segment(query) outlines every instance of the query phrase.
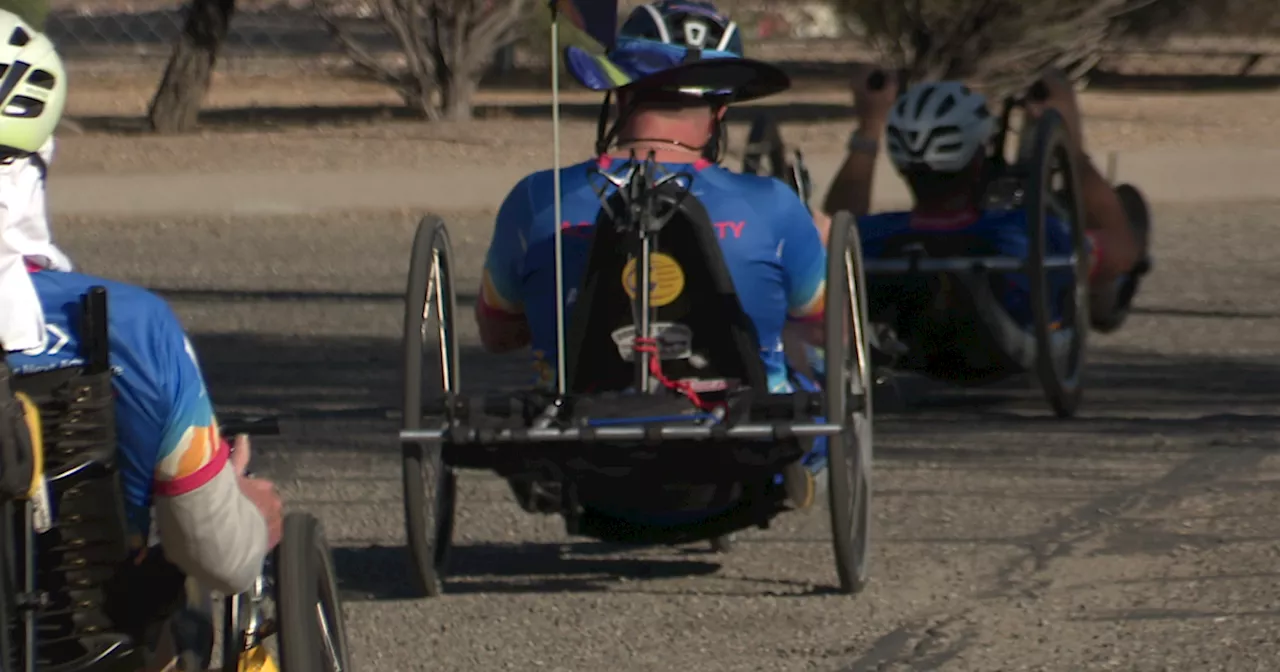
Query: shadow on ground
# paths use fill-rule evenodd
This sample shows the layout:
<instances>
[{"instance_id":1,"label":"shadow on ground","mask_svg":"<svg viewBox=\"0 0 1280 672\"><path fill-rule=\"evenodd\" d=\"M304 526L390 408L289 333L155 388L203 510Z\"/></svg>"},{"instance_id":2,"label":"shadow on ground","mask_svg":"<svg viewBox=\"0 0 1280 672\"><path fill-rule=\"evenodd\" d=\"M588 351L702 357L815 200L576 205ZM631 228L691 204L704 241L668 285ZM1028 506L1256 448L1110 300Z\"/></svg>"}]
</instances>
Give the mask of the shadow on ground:
<instances>
[{"instance_id":1,"label":"shadow on ground","mask_svg":"<svg viewBox=\"0 0 1280 672\"><path fill-rule=\"evenodd\" d=\"M579 592L599 592L611 590L628 581L705 576L720 570L719 563L687 558L662 558L626 556L629 547L588 542L567 543L481 543L453 547L445 590L446 594ZM405 577L410 571L410 558L406 547L369 546L334 548L333 553L341 589L346 600L382 600L411 599L415 597L406 585Z\"/></svg>"},{"instance_id":2,"label":"shadow on ground","mask_svg":"<svg viewBox=\"0 0 1280 672\"><path fill-rule=\"evenodd\" d=\"M889 430L903 416L913 437L935 432L951 435L988 431L992 422L1006 429L1038 429L1081 434L1213 434L1227 429L1280 430L1280 414L1259 410L1280 407L1280 362L1270 358L1236 359L1201 357L1172 357L1110 351L1096 355L1088 372L1084 417L1068 420L1054 419L1041 395L1024 379L971 391L913 379L903 383L912 402L905 414L881 414ZM398 405L400 380L400 343L394 339L314 336L275 337L241 334L194 334L211 390L222 408L246 408L282 414L305 414L333 408L393 408ZM518 388L529 383L531 371L520 354L494 357L473 346L462 347L460 369L464 388L478 392ZM203 300L213 300L209 293L199 292ZM964 416L965 422L956 422L956 414Z\"/></svg>"}]
</instances>

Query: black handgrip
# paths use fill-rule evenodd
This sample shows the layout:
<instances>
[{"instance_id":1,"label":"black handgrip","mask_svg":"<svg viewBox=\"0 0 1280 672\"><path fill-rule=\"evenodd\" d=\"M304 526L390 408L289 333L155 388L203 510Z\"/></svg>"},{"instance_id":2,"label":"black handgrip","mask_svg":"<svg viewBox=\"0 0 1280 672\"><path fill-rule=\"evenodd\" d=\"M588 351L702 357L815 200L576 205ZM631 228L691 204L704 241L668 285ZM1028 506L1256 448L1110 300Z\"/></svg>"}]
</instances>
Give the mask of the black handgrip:
<instances>
[{"instance_id":1,"label":"black handgrip","mask_svg":"<svg viewBox=\"0 0 1280 672\"><path fill-rule=\"evenodd\" d=\"M880 91L884 89L888 82L887 76L882 70L877 70L868 75L867 84L870 91Z\"/></svg>"},{"instance_id":2,"label":"black handgrip","mask_svg":"<svg viewBox=\"0 0 1280 672\"><path fill-rule=\"evenodd\" d=\"M224 436L234 437L240 434L255 435L280 435L279 419L274 417L262 417L224 416L220 422L220 433Z\"/></svg>"},{"instance_id":3,"label":"black handgrip","mask_svg":"<svg viewBox=\"0 0 1280 672\"><path fill-rule=\"evenodd\" d=\"M1038 80L1029 89L1026 97L1029 102L1043 102L1049 98L1050 92L1048 85L1042 80Z\"/></svg>"}]
</instances>

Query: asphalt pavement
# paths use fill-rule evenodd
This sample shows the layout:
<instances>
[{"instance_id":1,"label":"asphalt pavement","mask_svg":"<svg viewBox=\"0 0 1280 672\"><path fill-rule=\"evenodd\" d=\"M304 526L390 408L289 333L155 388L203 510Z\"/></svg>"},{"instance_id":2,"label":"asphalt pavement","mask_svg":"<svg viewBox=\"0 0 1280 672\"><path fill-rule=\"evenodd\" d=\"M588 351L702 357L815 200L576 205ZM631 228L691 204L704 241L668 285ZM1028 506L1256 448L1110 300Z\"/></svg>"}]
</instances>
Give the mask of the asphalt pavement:
<instances>
[{"instance_id":1,"label":"asphalt pavement","mask_svg":"<svg viewBox=\"0 0 1280 672\"><path fill-rule=\"evenodd\" d=\"M358 670L776 671L1225 670L1272 670L1278 655L1280 465L1275 450L1280 424L1280 278L1272 236L1280 206L1260 193L1202 203L1156 198L1156 269L1123 332L1091 340L1086 401L1078 419L1054 421L1038 392L1022 379L988 389L960 391L913 380L903 381L905 409L876 418L875 543L871 586L859 597L837 595L826 508L781 516L769 530L747 532L729 555L712 555L703 547L628 550L566 536L556 519L523 514L494 477L468 472L462 480L454 562L443 599L408 599L395 422L338 412L396 405L401 297L418 202L386 203L378 210L308 214L168 214L131 196L140 211L87 212L121 193L87 192L69 175L55 186L56 235L84 270L150 286L167 297L192 332L217 405L231 411L334 412L332 419L285 423L283 435L255 442L262 472L278 480L291 506L319 514L333 545ZM467 209L491 206L463 200L449 210L464 318L468 314L493 213ZM529 374L523 359L480 354L471 320L462 319L464 389L477 390L519 381Z\"/></svg>"}]
</instances>

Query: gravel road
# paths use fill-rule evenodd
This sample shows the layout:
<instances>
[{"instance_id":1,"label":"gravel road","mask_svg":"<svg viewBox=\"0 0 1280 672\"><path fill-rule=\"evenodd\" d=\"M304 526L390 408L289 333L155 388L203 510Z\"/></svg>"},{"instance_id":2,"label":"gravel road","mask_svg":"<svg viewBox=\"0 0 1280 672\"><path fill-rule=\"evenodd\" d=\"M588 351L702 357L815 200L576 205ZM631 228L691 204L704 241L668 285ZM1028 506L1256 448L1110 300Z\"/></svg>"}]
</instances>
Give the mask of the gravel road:
<instances>
[{"instance_id":1,"label":"gravel road","mask_svg":"<svg viewBox=\"0 0 1280 672\"><path fill-rule=\"evenodd\" d=\"M1278 655L1280 462L1274 451L1280 426L1280 277L1271 243L1280 203L1156 207L1158 268L1129 325L1118 336L1094 338L1086 406L1080 419L1056 422L1026 382L966 394L910 380L911 408L877 418L876 543L871 587L856 599L835 594L826 510L783 516L769 530L746 533L732 555L715 556L700 547L629 551L565 536L557 520L525 515L493 477L467 473L462 482L454 573L442 600L407 600L395 426L377 419L287 423L284 436L257 441L262 471L278 479L292 506L319 514L335 549L358 669L369 671L543 669L573 671L931 670L993 672L1000 670L1272 670ZM167 296L193 333L216 401L226 409L293 412L395 405L401 293L414 221L408 212L382 212L300 217L211 217L157 220L62 217L58 237L85 269L156 288ZM473 288L492 214L472 211L451 216L463 291ZM522 361L480 356L470 320L463 322L465 386L476 390L524 375ZM464 316L474 296L464 291Z\"/></svg>"}]
</instances>

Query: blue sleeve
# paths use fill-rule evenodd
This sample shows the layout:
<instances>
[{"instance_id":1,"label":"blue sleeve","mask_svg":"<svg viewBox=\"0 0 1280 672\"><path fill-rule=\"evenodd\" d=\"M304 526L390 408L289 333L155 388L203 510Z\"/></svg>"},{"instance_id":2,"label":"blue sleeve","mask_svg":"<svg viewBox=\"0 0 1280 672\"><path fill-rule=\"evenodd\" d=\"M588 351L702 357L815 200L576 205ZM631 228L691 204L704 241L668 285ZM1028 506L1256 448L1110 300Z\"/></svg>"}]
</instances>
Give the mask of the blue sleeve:
<instances>
[{"instance_id":1,"label":"blue sleeve","mask_svg":"<svg viewBox=\"0 0 1280 672\"><path fill-rule=\"evenodd\" d=\"M773 201L776 205L773 221L779 241L779 259L787 285L788 314L792 319L803 320L820 318L824 314L825 305L826 251L809 210L790 188L777 181Z\"/></svg>"},{"instance_id":2,"label":"blue sleeve","mask_svg":"<svg viewBox=\"0 0 1280 672\"><path fill-rule=\"evenodd\" d=\"M520 290L529 229L533 217L529 181L528 177L514 187L499 209L491 242L485 258L483 270L480 303L483 310L506 315L521 315L525 311Z\"/></svg>"},{"instance_id":3,"label":"blue sleeve","mask_svg":"<svg viewBox=\"0 0 1280 672\"><path fill-rule=\"evenodd\" d=\"M219 434L212 406L194 350L176 317L162 299L148 294L144 299L132 301L116 314L124 322L112 336L112 357L119 370L116 386L121 398L121 444L139 451L153 451L152 489L158 495L175 496L200 488L221 470L229 456ZM112 328L117 330L117 321L112 319Z\"/></svg>"}]
</instances>

